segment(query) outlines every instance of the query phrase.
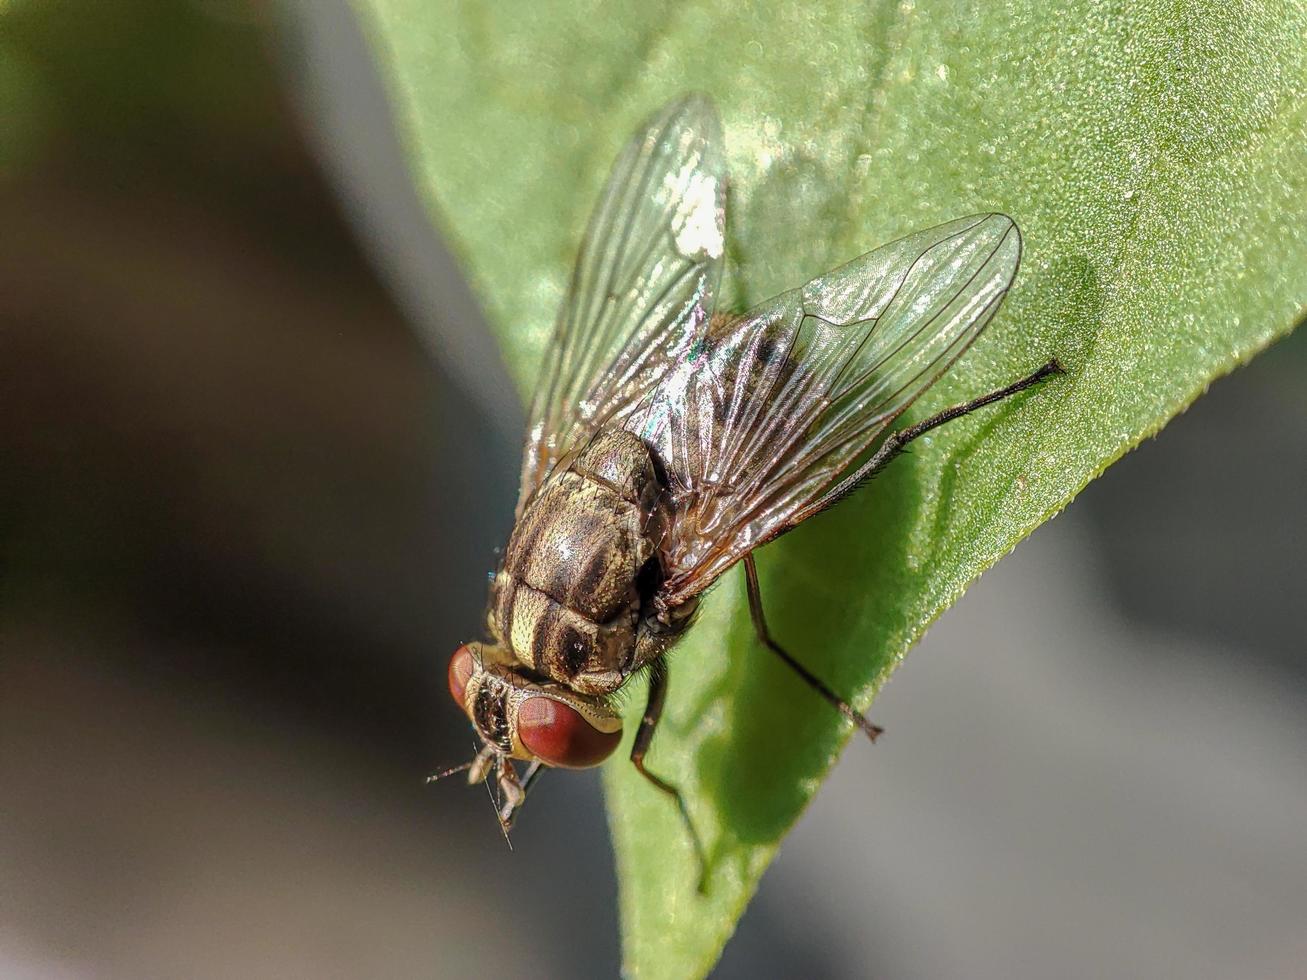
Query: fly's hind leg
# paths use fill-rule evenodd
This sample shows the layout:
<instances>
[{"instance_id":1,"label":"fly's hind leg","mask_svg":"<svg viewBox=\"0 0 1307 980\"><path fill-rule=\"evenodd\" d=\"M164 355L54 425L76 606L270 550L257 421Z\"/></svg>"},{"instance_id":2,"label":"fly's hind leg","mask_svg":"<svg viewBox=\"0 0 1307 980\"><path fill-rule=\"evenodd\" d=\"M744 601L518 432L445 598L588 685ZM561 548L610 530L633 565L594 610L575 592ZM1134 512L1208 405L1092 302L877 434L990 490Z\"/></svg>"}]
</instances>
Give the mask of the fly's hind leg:
<instances>
[{"instance_id":1,"label":"fly's hind leg","mask_svg":"<svg viewBox=\"0 0 1307 980\"><path fill-rule=\"evenodd\" d=\"M1009 385L968 402L948 409L904 429L891 433L866 463L827 494L796 514L785 529L791 529L810 517L834 505L880 471L914 439L945 423L1034 386L1052 376L1066 372L1056 357L1027 376ZM859 727L874 741L882 730L856 711L812 673L772 640L765 622L756 567L752 555L743 558L751 616L759 640L802 678L807 684L845 717Z\"/></svg>"},{"instance_id":2,"label":"fly's hind leg","mask_svg":"<svg viewBox=\"0 0 1307 980\"><path fill-rule=\"evenodd\" d=\"M818 694L847 719L855 724L873 741L883 730L875 725L840 697L825 683L800 663L771 638L766 623L761 600L759 581L753 556L749 554L743 559L751 618L760 642L775 654Z\"/></svg>"},{"instance_id":3,"label":"fly's hind leg","mask_svg":"<svg viewBox=\"0 0 1307 980\"><path fill-rule=\"evenodd\" d=\"M630 760L639 772L656 787L674 800L693 847L699 870L697 890L702 894L707 892L707 868L706 857L702 842L696 831L681 793L678 788L647 770L644 760L664 708L667 689L667 671L665 662L655 663L650 672L647 706L636 734L630 756Z\"/></svg>"},{"instance_id":4,"label":"fly's hind leg","mask_svg":"<svg viewBox=\"0 0 1307 980\"><path fill-rule=\"evenodd\" d=\"M1035 386L1052 376L1064 374L1066 369L1054 358L1030 374L1007 386L962 404L954 406L915 424L894 432L887 436L870 459L831 491L796 515L791 521L790 528L837 503L856 490L888 465L911 441L941 425Z\"/></svg>"},{"instance_id":5,"label":"fly's hind leg","mask_svg":"<svg viewBox=\"0 0 1307 980\"><path fill-rule=\"evenodd\" d=\"M807 519L833 506L854 492L888 465L913 440L939 426L1032 387L1053 376L1065 373L1065 369L1055 357L1029 375L1009 385L960 405L954 406L911 426L894 432L887 436L869 460L825 494L796 513L781 532L791 530Z\"/></svg>"}]
</instances>

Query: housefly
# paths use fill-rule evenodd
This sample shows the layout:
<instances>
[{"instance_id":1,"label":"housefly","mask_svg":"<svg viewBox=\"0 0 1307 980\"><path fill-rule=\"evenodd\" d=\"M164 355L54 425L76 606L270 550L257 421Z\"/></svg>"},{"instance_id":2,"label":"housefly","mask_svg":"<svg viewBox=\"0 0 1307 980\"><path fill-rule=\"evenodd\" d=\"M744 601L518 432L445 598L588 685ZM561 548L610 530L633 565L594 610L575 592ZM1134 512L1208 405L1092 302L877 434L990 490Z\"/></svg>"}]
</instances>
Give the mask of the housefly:
<instances>
[{"instance_id":1,"label":"housefly","mask_svg":"<svg viewBox=\"0 0 1307 980\"><path fill-rule=\"evenodd\" d=\"M693 94L668 106L640 128L618 158L588 225L530 409L514 529L491 584L486 641L459 646L448 663L448 689L482 741L474 760L438 775L467 771L470 783L493 777L504 834L542 767L583 768L600 764L618 747L623 723L609 698L642 668L649 668L648 702L629 759L680 810L703 870L703 849L677 788L648 769L645 760L667 697L666 654L691 623L701 596L725 571L742 562L757 638L833 707L873 739L879 730L769 637L752 552L853 492L918 436L952 419L1021 391L1062 370L1056 359L1009 386L894 432L893 422L967 350L994 315L1015 277L1021 253L1021 236L1013 220L997 212L961 218L885 245L739 316L715 308L723 257L726 175L720 119L708 98Z\"/></svg>"}]
</instances>

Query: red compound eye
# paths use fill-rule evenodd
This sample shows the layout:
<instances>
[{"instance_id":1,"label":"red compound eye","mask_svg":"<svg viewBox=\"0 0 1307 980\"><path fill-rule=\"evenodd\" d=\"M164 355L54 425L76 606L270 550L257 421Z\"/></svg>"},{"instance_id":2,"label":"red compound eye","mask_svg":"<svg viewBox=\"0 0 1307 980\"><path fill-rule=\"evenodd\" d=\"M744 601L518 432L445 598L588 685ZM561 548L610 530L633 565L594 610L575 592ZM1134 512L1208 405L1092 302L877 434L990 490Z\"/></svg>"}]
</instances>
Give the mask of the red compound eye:
<instances>
[{"instance_id":1,"label":"red compound eye","mask_svg":"<svg viewBox=\"0 0 1307 980\"><path fill-rule=\"evenodd\" d=\"M585 768L600 764L615 750L621 739L620 727L616 732L602 732L591 725L580 712L568 705L545 696L528 697L520 706L517 717L519 737L524 746L542 761L552 766L567 768Z\"/></svg>"},{"instance_id":2,"label":"red compound eye","mask_svg":"<svg viewBox=\"0 0 1307 980\"><path fill-rule=\"evenodd\" d=\"M467 684L475 670L475 659L473 653L466 644L458 648L451 657L448 668L448 683L451 696L462 709L465 705L464 696Z\"/></svg>"}]
</instances>

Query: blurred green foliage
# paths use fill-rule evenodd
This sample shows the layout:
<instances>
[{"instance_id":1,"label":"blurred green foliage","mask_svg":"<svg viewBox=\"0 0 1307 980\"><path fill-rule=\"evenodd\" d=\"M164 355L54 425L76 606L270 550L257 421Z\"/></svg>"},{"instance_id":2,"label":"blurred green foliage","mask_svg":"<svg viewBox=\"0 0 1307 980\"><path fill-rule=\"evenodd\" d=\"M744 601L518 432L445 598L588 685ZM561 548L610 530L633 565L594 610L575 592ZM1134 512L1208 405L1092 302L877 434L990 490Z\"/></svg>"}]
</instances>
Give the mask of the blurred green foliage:
<instances>
[{"instance_id":1,"label":"blurred green foliage","mask_svg":"<svg viewBox=\"0 0 1307 980\"><path fill-rule=\"evenodd\" d=\"M67 0L14 0L0 9L0 104L4 107L5 137L0 142L0 177L18 177L46 167L94 175L97 184L116 185L125 190L149 181L185 186L190 194L207 193L219 203L243 209L266 192L269 157L289 156L299 140L283 113L278 81L267 54L267 24L243 3L212 4L178 3L173 0L123 0L108 5Z\"/></svg>"}]
</instances>

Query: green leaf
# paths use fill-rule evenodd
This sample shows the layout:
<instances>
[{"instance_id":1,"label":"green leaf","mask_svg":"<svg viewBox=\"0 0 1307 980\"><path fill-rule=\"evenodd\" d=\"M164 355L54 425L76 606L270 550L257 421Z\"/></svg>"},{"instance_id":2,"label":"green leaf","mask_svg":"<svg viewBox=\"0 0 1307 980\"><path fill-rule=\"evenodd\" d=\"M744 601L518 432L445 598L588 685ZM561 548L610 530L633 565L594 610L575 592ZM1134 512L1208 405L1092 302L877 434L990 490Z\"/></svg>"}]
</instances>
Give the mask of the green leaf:
<instances>
[{"instance_id":1,"label":"green leaf","mask_svg":"<svg viewBox=\"0 0 1307 980\"><path fill-rule=\"evenodd\" d=\"M931 435L866 491L759 554L772 632L813 669L864 707L914 640L971 582L1122 454L1159 429L1216 379L1292 328L1307 304L1307 11L1299 2L1028 0L981 4L918 2L726 4L359 0L412 152L415 176L479 293L524 393L528 390L590 208L617 149L645 114L689 88L709 92L723 111L733 182L728 221L731 301L740 309L902 234L985 209L1011 213L1026 235L1025 264L1005 307L977 345L913 412L916 417L1010 381L1057 354L1071 374ZM606 785L618 863L625 969L635 976L688 978L710 970L782 837L816 790L851 730L754 643L737 571L713 592L701 621L672 656L670 706L649 758L651 768L681 785L711 853L712 894L696 896L690 850L672 807L621 758L607 766ZM628 702L632 722L643 704L637 691ZM870 832L867 847L894 846Z\"/></svg>"}]
</instances>

